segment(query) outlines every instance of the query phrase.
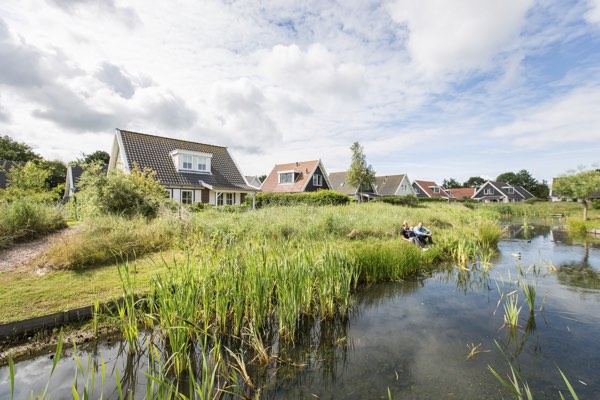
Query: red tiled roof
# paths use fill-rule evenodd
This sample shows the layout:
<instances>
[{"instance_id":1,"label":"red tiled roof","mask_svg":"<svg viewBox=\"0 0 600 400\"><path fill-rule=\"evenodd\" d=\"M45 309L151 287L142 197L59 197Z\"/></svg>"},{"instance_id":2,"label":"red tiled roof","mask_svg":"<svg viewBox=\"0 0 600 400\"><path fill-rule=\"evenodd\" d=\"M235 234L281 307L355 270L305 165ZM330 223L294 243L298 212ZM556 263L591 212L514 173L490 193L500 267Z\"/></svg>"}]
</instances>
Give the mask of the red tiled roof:
<instances>
[{"instance_id":1,"label":"red tiled roof","mask_svg":"<svg viewBox=\"0 0 600 400\"><path fill-rule=\"evenodd\" d=\"M452 189L448 189L448 190L453 197L460 200L460 199L465 198L471 198L475 193L475 188L450 188Z\"/></svg>"},{"instance_id":2,"label":"red tiled roof","mask_svg":"<svg viewBox=\"0 0 600 400\"><path fill-rule=\"evenodd\" d=\"M443 198L448 199L449 197L448 195L441 186L432 181L414 180L413 182L417 184L420 188L421 190L425 191L429 198ZM434 193L432 189L429 187L433 187L436 186L440 188L440 192L438 193Z\"/></svg>"},{"instance_id":3,"label":"red tiled roof","mask_svg":"<svg viewBox=\"0 0 600 400\"><path fill-rule=\"evenodd\" d=\"M302 192L307 184L307 180L310 179L313 173L319 164L319 160L315 160L311 161L307 161L275 165L275 166L263 183L261 187L261 191L266 192L293 193ZM279 172L290 172L292 171L298 174L298 175L294 183L279 184Z\"/></svg>"}]
</instances>

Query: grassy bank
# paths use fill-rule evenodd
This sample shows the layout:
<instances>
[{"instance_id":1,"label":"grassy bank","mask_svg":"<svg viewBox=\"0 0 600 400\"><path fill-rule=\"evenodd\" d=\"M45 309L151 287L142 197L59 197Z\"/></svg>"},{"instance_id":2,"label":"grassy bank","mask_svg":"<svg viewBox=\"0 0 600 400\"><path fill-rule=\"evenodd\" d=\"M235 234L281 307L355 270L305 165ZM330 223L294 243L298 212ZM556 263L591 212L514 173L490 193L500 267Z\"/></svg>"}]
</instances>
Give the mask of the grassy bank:
<instances>
[{"instance_id":1,"label":"grassy bank","mask_svg":"<svg viewBox=\"0 0 600 400\"><path fill-rule=\"evenodd\" d=\"M150 277L174 264L173 260L189 260L195 268L219 271L232 264L243 269L250 260L257 263L258 252L273 262L290 264L292 259L300 254L312 254L311 263L323 262L316 254L336 252L354 276L353 285L416 275L443 260L467 262L479 254L489 254L500 235L494 217L478 210L471 210L459 204L432 204L424 208L414 209L383 204L354 204L341 207L318 207L300 206L267 208L253 212L229 213L214 210L161 217L151 221L110 217L89 220L81 225L81 234L56 243L37 259L34 266L43 268L45 274L40 276L31 269L3 273L0 295L0 321L5 322L90 304L95 300L110 300L119 293L120 281L116 265L126 258L136 264L139 291L148 292ZM415 225L421 219L434 231L435 247L427 252L421 252L414 246L401 240L399 234L404 219ZM161 252L165 253L167 262L161 261Z\"/></svg>"},{"instance_id":2,"label":"grassy bank","mask_svg":"<svg viewBox=\"0 0 600 400\"><path fill-rule=\"evenodd\" d=\"M30 239L36 238L66 227L66 224L62 208L58 206L41 203L37 203L21 200L8 203L0 203L0 249L10 247L13 243Z\"/></svg>"}]
</instances>

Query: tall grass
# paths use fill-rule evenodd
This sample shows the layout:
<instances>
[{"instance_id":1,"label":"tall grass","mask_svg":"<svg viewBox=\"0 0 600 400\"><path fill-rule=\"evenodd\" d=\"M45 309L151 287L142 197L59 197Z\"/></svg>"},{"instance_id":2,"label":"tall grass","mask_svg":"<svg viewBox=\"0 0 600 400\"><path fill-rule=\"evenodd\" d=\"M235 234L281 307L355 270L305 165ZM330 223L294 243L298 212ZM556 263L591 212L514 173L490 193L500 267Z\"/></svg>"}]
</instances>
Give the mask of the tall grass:
<instances>
[{"instance_id":1,"label":"tall grass","mask_svg":"<svg viewBox=\"0 0 600 400\"><path fill-rule=\"evenodd\" d=\"M36 203L25 200L19 200L8 203L0 203L0 249L5 248L18 241L42 236L67 226L63 214L63 207L41 203Z\"/></svg>"}]
</instances>

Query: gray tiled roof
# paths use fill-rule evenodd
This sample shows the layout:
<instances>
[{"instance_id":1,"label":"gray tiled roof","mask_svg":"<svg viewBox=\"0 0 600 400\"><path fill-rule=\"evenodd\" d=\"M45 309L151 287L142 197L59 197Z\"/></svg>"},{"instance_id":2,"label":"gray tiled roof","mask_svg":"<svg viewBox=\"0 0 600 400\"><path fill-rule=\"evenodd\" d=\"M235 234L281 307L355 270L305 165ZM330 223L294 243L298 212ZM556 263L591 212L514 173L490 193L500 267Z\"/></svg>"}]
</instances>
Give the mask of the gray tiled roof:
<instances>
[{"instance_id":1,"label":"gray tiled roof","mask_svg":"<svg viewBox=\"0 0 600 400\"><path fill-rule=\"evenodd\" d=\"M164 186L201 186L200 180L217 190L228 190L257 191L257 189L247 185L226 147L205 144L170 138L151 135L122 130L120 132L127 162L130 169L136 164L142 168L149 167L157 172L157 177ZM208 153L212 154L211 167L211 174L206 174L182 172L177 172L170 153L176 149Z\"/></svg>"},{"instance_id":2,"label":"gray tiled roof","mask_svg":"<svg viewBox=\"0 0 600 400\"><path fill-rule=\"evenodd\" d=\"M329 174L329 179L332 186L332 190L348 195L356 195L357 191L356 187L349 184L345 182L347 174L345 170L344 172L333 172Z\"/></svg>"},{"instance_id":3,"label":"gray tiled roof","mask_svg":"<svg viewBox=\"0 0 600 400\"><path fill-rule=\"evenodd\" d=\"M393 175L376 177L376 183L375 181L377 195L385 196L393 196L397 191L401 183L405 176L405 173L400 175Z\"/></svg>"}]
</instances>

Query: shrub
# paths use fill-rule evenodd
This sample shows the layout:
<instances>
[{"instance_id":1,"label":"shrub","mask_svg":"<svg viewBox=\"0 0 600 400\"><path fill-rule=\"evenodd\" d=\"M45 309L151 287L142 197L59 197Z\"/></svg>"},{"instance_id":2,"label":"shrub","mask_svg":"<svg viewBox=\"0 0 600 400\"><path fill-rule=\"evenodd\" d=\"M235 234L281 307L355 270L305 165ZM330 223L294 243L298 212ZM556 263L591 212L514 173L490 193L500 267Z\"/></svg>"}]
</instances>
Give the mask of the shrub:
<instances>
[{"instance_id":1,"label":"shrub","mask_svg":"<svg viewBox=\"0 0 600 400\"><path fill-rule=\"evenodd\" d=\"M289 206L302 204L314 206L337 205L347 205L350 201L349 196L330 190L319 190L321 191L302 193L260 193L256 195L256 207L261 208L267 206ZM252 204L252 196L247 196L245 200L245 204L251 206Z\"/></svg>"},{"instance_id":2,"label":"shrub","mask_svg":"<svg viewBox=\"0 0 600 400\"><path fill-rule=\"evenodd\" d=\"M526 204L533 204L541 202L545 202L549 201L547 199L534 197L534 198L525 199L523 202Z\"/></svg>"},{"instance_id":3,"label":"shrub","mask_svg":"<svg viewBox=\"0 0 600 400\"><path fill-rule=\"evenodd\" d=\"M16 241L32 238L44 235L65 227L66 225L63 215L62 207L22 200L18 200L8 203L0 204L0 248L4 248Z\"/></svg>"},{"instance_id":4,"label":"shrub","mask_svg":"<svg viewBox=\"0 0 600 400\"><path fill-rule=\"evenodd\" d=\"M513 210L511 206L507 205L499 205L497 208L498 213L502 214L503 215L511 215L513 214Z\"/></svg>"},{"instance_id":5,"label":"shrub","mask_svg":"<svg viewBox=\"0 0 600 400\"><path fill-rule=\"evenodd\" d=\"M596 199L592 201L591 205L592 209L600 210L600 199Z\"/></svg>"},{"instance_id":6,"label":"shrub","mask_svg":"<svg viewBox=\"0 0 600 400\"><path fill-rule=\"evenodd\" d=\"M81 191L77 198L84 205L85 213L89 215L106 214L116 214L131 217L135 215L141 215L150 219L157 215L160 205L165 202L165 191L156 178L156 172L148 168L142 170L135 165L131 172L127 174L119 170L113 170L108 174L103 174L100 164L94 164L87 167L79 181Z\"/></svg>"},{"instance_id":7,"label":"shrub","mask_svg":"<svg viewBox=\"0 0 600 400\"><path fill-rule=\"evenodd\" d=\"M418 198L419 202L430 203L442 202L446 203L450 200L443 198Z\"/></svg>"},{"instance_id":8,"label":"shrub","mask_svg":"<svg viewBox=\"0 0 600 400\"><path fill-rule=\"evenodd\" d=\"M382 197L375 200L376 201L394 205L398 205L411 207L416 208L419 206L419 200L416 196L412 195L408 195L406 196L392 196Z\"/></svg>"}]
</instances>

